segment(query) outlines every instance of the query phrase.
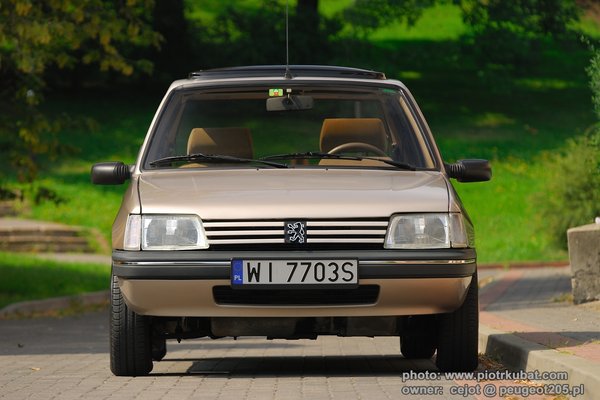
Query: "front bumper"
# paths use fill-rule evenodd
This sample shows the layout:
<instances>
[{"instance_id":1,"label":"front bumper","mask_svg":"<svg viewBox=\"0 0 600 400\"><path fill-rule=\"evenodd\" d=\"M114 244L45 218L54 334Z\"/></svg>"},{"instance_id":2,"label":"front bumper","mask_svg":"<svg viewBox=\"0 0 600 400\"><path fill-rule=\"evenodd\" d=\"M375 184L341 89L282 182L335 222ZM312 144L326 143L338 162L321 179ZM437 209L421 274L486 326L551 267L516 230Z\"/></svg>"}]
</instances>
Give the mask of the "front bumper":
<instances>
[{"instance_id":1,"label":"front bumper","mask_svg":"<svg viewBox=\"0 0 600 400\"><path fill-rule=\"evenodd\" d=\"M182 251L178 252L144 251L113 251L113 273L117 278L127 304L136 312L143 315L166 316L232 317L342 316L379 316L428 314L450 312L460 307L476 268L476 254L474 249L445 249L421 251L370 250L350 251L280 251L266 252ZM219 304L213 295L213 288L230 285L231 263L232 258L308 259L356 258L358 262L359 285L378 285L379 293L377 299L369 304L319 305L237 304Z\"/></svg>"}]
</instances>

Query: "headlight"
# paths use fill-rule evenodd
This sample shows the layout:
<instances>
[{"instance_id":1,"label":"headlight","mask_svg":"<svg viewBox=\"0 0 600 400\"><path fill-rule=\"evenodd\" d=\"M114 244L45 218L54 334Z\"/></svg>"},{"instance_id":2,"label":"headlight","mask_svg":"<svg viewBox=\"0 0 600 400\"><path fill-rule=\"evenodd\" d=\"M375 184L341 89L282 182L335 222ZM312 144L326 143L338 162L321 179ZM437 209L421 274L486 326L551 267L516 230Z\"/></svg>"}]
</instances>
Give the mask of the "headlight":
<instances>
[{"instance_id":1,"label":"headlight","mask_svg":"<svg viewBox=\"0 0 600 400\"><path fill-rule=\"evenodd\" d=\"M207 239L200 218L194 215L130 215L127 222L124 247L127 250L139 250L141 245L141 250L181 250L204 249L209 247Z\"/></svg>"},{"instance_id":2,"label":"headlight","mask_svg":"<svg viewBox=\"0 0 600 400\"><path fill-rule=\"evenodd\" d=\"M391 249L415 249L460 248L468 247L468 240L464 222L461 214L431 213L425 214L416 214L396 215L391 218L389 225L384 247Z\"/></svg>"}]
</instances>

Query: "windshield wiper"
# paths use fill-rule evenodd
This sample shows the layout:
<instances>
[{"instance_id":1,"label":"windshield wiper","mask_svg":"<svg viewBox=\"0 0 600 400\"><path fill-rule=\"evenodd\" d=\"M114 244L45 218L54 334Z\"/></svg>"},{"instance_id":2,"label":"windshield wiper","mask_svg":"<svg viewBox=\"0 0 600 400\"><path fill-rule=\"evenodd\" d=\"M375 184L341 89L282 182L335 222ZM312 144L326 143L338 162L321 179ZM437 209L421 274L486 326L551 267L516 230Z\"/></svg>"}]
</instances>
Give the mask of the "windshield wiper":
<instances>
[{"instance_id":1,"label":"windshield wiper","mask_svg":"<svg viewBox=\"0 0 600 400\"><path fill-rule=\"evenodd\" d=\"M207 154L199 153L194 153L194 154L174 156L166 157L158 159L149 163L150 166L155 166L168 165L174 162L195 162L200 161L210 163L237 163L241 164L248 163L258 163L278 168L288 168L288 164L279 163L261 159L249 159L236 157L232 156Z\"/></svg>"},{"instance_id":2,"label":"windshield wiper","mask_svg":"<svg viewBox=\"0 0 600 400\"><path fill-rule=\"evenodd\" d=\"M299 159L329 159L352 160L360 161L363 160L375 160L395 167L401 169L415 171L416 167L406 163L396 161L389 159L365 156L349 156L320 152L314 152L310 151L308 152L292 153L273 155L260 158L261 161L276 160Z\"/></svg>"}]
</instances>

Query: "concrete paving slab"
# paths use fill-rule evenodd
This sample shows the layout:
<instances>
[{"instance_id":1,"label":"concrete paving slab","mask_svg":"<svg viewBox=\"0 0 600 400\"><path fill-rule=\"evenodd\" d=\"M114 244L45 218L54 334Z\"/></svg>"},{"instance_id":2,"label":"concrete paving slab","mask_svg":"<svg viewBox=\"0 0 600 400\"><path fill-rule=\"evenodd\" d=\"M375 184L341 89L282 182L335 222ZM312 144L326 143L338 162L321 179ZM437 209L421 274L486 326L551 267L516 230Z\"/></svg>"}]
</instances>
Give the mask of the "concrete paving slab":
<instances>
[{"instance_id":1,"label":"concrete paving slab","mask_svg":"<svg viewBox=\"0 0 600 400\"><path fill-rule=\"evenodd\" d=\"M107 398L111 396L162 398L191 398L198 397L233 399L263 397L278 399L354 398L389 399L407 395L407 387L417 385L440 386L444 395L420 396L424 398L499 398L491 395L450 395L449 389L465 385L476 390L478 383L472 380L409 381L410 385L402 385L398 379L401 372L435 370L431 360L406 361L399 355L398 338L364 338L346 339L323 337L316 341L268 341L251 338L235 341L228 339L215 341L203 339L169 345L169 353L163 362L157 364L152 376L132 379L111 377L107 370L107 331L108 319L104 312L88 314L59 320L45 318L15 321L0 321L0 365L11 362L12 368L0 368L0 397L12 398L26 387L27 398L52 394L48 398ZM481 291L483 322L504 322L495 329L484 324L480 326L480 351L503 362L505 367L516 371L523 370L567 374L559 379L548 379L546 383L568 385L568 389L581 388L586 392L576 398L591 399L600 398L600 363L593 359L593 353L600 345L598 341L600 306L593 304L576 306L563 299L569 276L563 269L522 269L519 273L501 270L479 276L491 280ZM555 349L525 338L540 340L550 334L567 337L576 344ZM540 384L508 380L497 380L490 383L496 388ZM81 367L88 365L93 372L88 374L74 367L73 362ZM548 396L527 396L528 399L544 399ZM561 301L555 301L556 295L563 296ZM100 376L102 383L93 381Z\"/></svg>"}]
</instances>

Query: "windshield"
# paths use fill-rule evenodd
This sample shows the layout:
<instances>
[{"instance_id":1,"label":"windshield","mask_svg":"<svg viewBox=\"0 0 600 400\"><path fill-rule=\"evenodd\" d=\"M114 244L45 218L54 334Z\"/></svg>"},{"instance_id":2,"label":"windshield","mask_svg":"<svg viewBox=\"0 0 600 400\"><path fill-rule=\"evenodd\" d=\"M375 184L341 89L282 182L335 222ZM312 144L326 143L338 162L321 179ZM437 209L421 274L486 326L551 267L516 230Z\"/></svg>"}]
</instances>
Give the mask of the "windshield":
<instances>
[{"instance_id":1,"label":"windshield","mask_svg":"<svg viewBox=\"0 0 600 400\"><path fill-rule=\"evenodd\" d=\"M400 166L419 169L435 168L430 149L402 92L388 87L303 85L297 83L255 87L177 89L173 92L165 104L151 138L144 159L144 169L173 168L263 168L278 167L275 163L264 160L275 160L291 168L392 168Z\"/></svg>"}]
</instances>

